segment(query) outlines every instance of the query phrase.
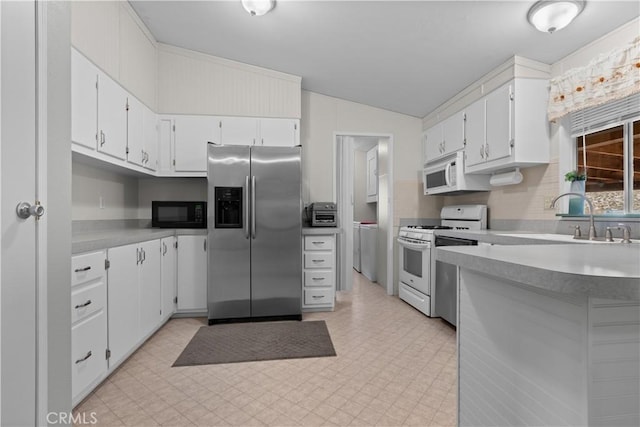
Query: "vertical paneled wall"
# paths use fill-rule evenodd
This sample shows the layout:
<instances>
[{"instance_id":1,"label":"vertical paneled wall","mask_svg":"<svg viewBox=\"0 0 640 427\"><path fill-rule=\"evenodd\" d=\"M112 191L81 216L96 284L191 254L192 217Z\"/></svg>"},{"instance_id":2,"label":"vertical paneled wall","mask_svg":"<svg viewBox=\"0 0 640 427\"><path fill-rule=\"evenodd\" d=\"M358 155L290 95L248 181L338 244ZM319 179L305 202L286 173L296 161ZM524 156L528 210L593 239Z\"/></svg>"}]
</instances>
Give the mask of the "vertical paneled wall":
<instances>
[{"instance_id":1,"label":"vertical paneled wall","mask_svg":"<svg viewBox=\"0 0 640 427\"><path fill-rule=\"evenodd\" d=\"M191 114L214 115L300 118L301 114L301 81L300 77L248 65L159 43L159 112L167 114Z\"/></svg>"}]
</instances>

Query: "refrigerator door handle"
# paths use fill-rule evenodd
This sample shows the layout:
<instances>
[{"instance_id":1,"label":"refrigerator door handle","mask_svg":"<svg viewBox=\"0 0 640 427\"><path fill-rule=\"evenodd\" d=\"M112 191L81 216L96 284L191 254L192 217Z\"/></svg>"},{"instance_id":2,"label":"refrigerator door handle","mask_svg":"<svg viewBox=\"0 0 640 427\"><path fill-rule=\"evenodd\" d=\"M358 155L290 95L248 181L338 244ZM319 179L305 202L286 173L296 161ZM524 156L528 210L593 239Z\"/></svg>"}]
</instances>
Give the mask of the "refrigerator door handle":
<instances>
[{"instance_id":1,"label":"refrigerator door handle","mask_svg":"<svg viewBox=\"0 0 640 427\"><path fill-rule=\"evenodd\" d=\"M249 194L249 176L245 176L245 183L244 192L245 196L244 205L245 203L244 210L244 228L245 238L249 240L249 224L250 218L249 220L250 215Z\"/></svg>"},{"instance_id":2,"label":"refrigerator door handle","mask_svg":"<svg viewBox=\"0 0 640 427\"><path fill-rule=\"evenodd\" d=\"M256 239L256 177L252 175L251 190L251 235L252 239Z\"/></svg>"}]
</instances>

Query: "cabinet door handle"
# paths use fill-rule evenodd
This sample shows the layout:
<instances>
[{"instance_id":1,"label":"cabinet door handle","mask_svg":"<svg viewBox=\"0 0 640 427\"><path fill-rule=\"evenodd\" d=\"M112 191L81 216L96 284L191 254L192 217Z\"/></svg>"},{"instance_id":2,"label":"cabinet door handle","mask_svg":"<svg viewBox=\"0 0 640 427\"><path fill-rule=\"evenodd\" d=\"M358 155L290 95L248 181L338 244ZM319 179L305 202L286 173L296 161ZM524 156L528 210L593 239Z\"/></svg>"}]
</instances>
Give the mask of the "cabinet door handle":
<instances>
[{"instance_id":1,"label":"cabinet door handle","mask_svg":"<svg viewBox=\"0 0 640 427\"><path fill-rule=\"evenodd\" d=\"M100 133L101 135L101 139L100 146L103 146L106 142L106 135L101 129Z\"/></svg>"},{"instance_id":2,"label":"cabinet door handle","mask_svg":"<svg viewBox=\"0 0 640 427\"><path fill-rule=\"evenodd\" d=\"M75 364L78 364L82 362L87 360L88 359L92 356L92 352L90 350L84 357L75 361Z\"/></svg>"},{"instance_id":3,"label":"cabinet door handle","mask_svg":"<svg viewBox=\"0 0 640 427\"><path fill-rule=\"evenodd\" d=\"M136 253L137 261L136 263L137 265L140 264L141 260L141 256L140 249L138 248L136 248Z\"/></svg>"},{"instance_id":4,"label":"cabinet door handle","mask_svg":"<svg viewBox=\"0 0 640 427\"><path fill-rule=\"evenodd\" d=\"M487 142L485 145L485 155L488 160L489 154L489 145Z\"/></svg>"},{"instance_id":5,"label":"cabinet door handle","mask_svg":"<svg viewBox=\"0 0 640 427\"><path fill-rule=\"evenodd\" d=\"M75 269L74 272L76 273L89 271L91 268L91 266L87 266L87 267Z\"/></svg>"},{"instance_id":6,"label":"cabinet door handle","mask_svg":"<svg viewBox=\"0 0 640 427\"><path fill-rule=\"evenodd\" d=\"M167 247L166 243L163 242L163 255L166 255L167 251Z\"/></svg>"},{"instance_id":7,"label":"cabinet door handle","mask_svg":"<svg viewBox=\"0 0 640 427\"><path fill-rule=\"evenodd\" d=\"M206 253L207 250L207 241L205 237L204 241L203 248Z\"/></svg>"},{"instance_id":8,"label":"cabinet door handle","mask_svg":"<svg viewBox=\"0 0 640 427\"><path fill-rule=\"evenodd\" d=\"M146 259L146 252L142 248L140 249L142 257L141 262L141 264L142 262L143 264Z\"/></svg>"},{"instance_id":9,"label":"cabinet door handle","mask_svg":"<svg viewBox=\"0 0 640 427\"><path fill-rule=\"evenodd\" d=\"M92 303L92 301L91 300L87 300L85 303L76 305L75 308L76 309L78 309L86 307Z\"/></svg>"},{"instance_id":10,"label":"cabinet door handle","mask_svg":"<svg viewBox=\"0 0 640 427\"><path fill-rule=\"evenodd\" d=\"M483 160L485 157L484 150L484 146L481 146L480 149L480 155Z\"/></svg>"}]
</instances>

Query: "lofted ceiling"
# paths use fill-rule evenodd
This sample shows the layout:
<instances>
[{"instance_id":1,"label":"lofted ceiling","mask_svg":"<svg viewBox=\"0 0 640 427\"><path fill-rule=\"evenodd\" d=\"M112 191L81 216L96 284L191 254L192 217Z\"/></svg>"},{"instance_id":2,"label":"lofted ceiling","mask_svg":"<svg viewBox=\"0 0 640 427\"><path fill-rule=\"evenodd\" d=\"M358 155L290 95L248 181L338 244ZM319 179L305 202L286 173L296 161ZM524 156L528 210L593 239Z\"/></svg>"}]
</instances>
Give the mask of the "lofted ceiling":
<instances>
[{"instance_id":1,"label":"lofted ceiling","mask_svg":"<svg viewBox=\"0 0 640 427\"><path fill-rule=\"evenodd\" d=\"M526 15L534 0L488 1L311 1L277 0L276 7L268 14L260 17L250 16L241 6L240 1L145 1L131 1L132 6L159 42L181 47L253 65L301 76L303 89L417 117L423 117L479 78L515 55L551 64L640 15L640 1L587 0L584 12L568 27L553 34L539 33L527 22Z\"/></svg>"}]
</instances>

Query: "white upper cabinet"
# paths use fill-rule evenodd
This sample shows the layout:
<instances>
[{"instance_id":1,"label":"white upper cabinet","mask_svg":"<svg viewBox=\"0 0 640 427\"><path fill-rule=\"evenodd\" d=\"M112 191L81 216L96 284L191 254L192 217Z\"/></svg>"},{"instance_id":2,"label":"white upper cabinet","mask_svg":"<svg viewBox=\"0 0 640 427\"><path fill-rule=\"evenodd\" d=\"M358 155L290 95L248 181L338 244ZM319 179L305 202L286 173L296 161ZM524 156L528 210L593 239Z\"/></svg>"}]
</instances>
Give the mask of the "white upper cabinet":
<instances>
[{"instance_id":1,"label":"white upper cabinet","mask_svg":"<svg viewBox=\"0 0 640 427\"><path fill-rule=\"evenodd\" d=\"M258 137L258 127L259 119L248 117L224 117L219 120L220 134L220 142L225 145L255 145Z\"/></svg>"},{"instance_id":2,"label":"white upper cabinet","mask_svg":"<svg viewBox=\"0 0 640 427\"><path fill-rule=\"evenodd\" d=\"M299 119L262 118L259 123L260 137L258 141L261 145L268 146L295 146L300 144L299 139Z\"/></svg>"},{"instance_id":3,"label":"white upper cabinet","mask_svg":"<svg viewBox=\"0 0 640 427\"><path fill-rule=\"evenodd\" d=\"M485 173L513 167L527 167L549 162L550 151L549 132L546 111L548 93L547 80L517 78L498 88L474 103L466 109L466 152L465 172L470 173Z\"/></svg>"},{"instance_id":4,"label":"white upper cabinet","mask_svg":"<svg viewBox=\"0 0 640 427\"><path fill-rule=\"evenodd\" d=\"M153 170L157 170L157 147L158 143L157 120L157 115L133 96L128 96L127 154L127 161L134 164Z\"/></svg>"},{"instance_id":5,"label":"white upper cabinet","mask_svg":"<svg viewBox=\"0 0 640 427\"><path fill-rule=\"evenodd\" d=\"M142 119L143 125L143 130L144 150L146 155L146 159L143 166L148 169L155 171L158 167L158 146L159 142L158 137L158 116L149 108L143 105L143 115Z\"/></svg>"},{"instance_id":6,"label":"white upper cabinet","mask_svg":"<svg viewBox=\"0 0 640 427\"><path fill-rule=\"evenodd\" d=\"M292 146L299 145L299 119L267 118L235 117L224 117L220 119L220 142L225 145L252 145L275 146Z\"/></svg>"},{"instance_id":7,"label":"white upper cabinet","mask_svg":"<svg viewBox=\"0 0 640 427\"><path fill-rule=\"evenodd\" d=\"M465 132L466 142L465 152L466 158L465 164L467 168L474 165L484 162L485 128L485 108L486 100L483 98L470 105L466 110Z\"/></svg>"},{"instance_id":8,"label":"white upper cabinet","mask_svg":"<svg viewBox=\"0 0 640 427\"><path fill-rule=\"evenodd\" d=\"M424 146L423 151L425 156L424 163L433 161L451 154L464 148L464 112L458 112L425 131L423 134L423 142Z\"/></svg>"},{"instance_id":9,"label":"white upper cabinet","mask_svg":"<svg viewBox=\"0 0 640 427\"><path fill-rule=\"evenodd\" d=\"M96 136L97 130L97 122L98 92L97 88L98 70L95 66L74 49L71 49L71 101L72 117L71 137L73 142L94 150L96 149L97 140Z\"/></svg>"},{"instance_id":10,"label":"white upper cabinet","mask_svg":"<svg viewBox=\"0 0 640 427\"><path fill-rule=\"evenodd\" d=\"M378 201L378 155L377 146L367 151L366 156L366 167L367 175L366 188L367 192L366 199L367 203L373 203Z\"/></svg>"},{"instance_id":11,"label":"white upper cabinet","mask_svg":"<svg viewBox=\"0 0 640 427\"><path fill-rule=\"evenodd\" d=\"M220 142L219 131L219 121L216 117L204 116L175 116L173 128L174 136L174 155L173 164L175 172L207 172L207 142Z\"/></svg>"},{"instance_id":12,"label":"white upper cabinet","mask_svg":"<svg viewBox=\"0 0 640 427\"><path fill-rule=\"evenodd\" d=\"M98 151L116 158L126 160L127 132L127 92L113 80L109 78L106 74L99 72L98 77Z\"/></svg>"}]
</instances>

